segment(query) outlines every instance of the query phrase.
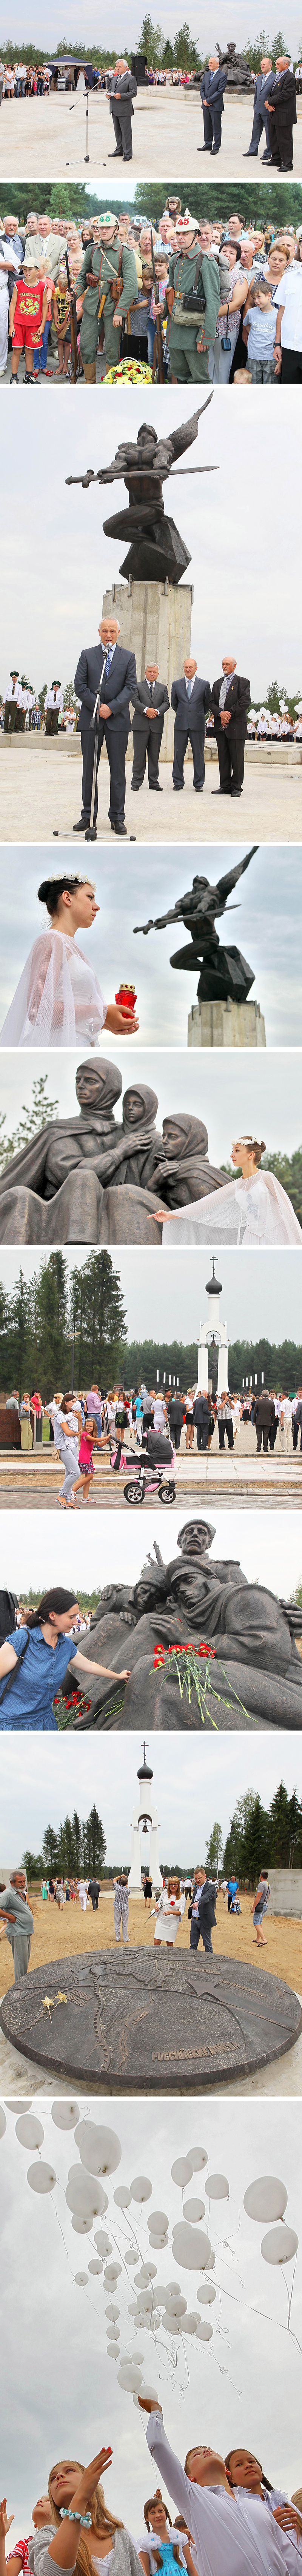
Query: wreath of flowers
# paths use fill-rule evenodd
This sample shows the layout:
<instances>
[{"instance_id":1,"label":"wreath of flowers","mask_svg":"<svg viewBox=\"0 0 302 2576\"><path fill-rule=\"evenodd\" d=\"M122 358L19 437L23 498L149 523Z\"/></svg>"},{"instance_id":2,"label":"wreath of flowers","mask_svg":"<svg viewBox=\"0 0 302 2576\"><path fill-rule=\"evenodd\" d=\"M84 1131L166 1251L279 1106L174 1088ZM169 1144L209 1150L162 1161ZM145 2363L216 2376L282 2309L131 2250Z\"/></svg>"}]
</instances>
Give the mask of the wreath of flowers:
<instances>
[{"instance_id":1,"label":"wreath of flowers","mask_svg":"<svg viewBox=\"0 0 302 2576\"><path fill-rule=\"evenodd\" d=\"M152 369L138 360L132 359L127 359L111 367L102 381L104 386L120 381L127 383L152 382Z\"/></svg>"}]
</instances>

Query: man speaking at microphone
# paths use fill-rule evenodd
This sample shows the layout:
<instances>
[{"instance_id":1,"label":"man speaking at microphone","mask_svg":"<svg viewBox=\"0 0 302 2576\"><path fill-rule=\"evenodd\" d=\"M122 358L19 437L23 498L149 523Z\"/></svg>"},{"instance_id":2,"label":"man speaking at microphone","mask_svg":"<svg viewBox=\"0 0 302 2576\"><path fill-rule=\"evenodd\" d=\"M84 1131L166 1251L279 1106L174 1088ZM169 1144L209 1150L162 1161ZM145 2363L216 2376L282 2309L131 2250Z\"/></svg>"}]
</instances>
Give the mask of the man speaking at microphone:
<instances>
[{"instance_id":1,"label":"man speaking at microphone","mask_svg":"<svg viewBox=\"0 0 302 2576\"><path fill-rule=\"evenodd\" d=\"M110 771L110 793L109 818L112 830L119 836L126 836L125 812L125 764L130 721L129 700L133 698L136 687L136 666L134 654L119 645L120 628L117 619L108 617L102 620L99 629L100 645L82 650L75 675L75 689L81 703L80 723L83 765L82 784L82 812L79 822L72 827L75 833L85 832L90 824L95 732L91 723L100 682L102 686L99 716L97 770L103 741L105 742ZM96 824L98 808L97 775L96 770L94 813L93 820Z\"/></svg>"}]
</instances>

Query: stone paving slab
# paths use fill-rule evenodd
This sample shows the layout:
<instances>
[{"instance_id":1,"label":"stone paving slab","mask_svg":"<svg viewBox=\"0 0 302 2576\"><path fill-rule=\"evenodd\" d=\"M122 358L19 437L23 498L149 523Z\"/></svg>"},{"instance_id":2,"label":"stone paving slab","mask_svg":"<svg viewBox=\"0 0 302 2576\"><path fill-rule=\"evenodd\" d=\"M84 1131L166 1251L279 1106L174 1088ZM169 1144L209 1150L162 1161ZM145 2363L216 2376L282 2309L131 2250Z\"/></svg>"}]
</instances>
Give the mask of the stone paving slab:
<instances>
[{"instance_id":1,"label":"stone paving slab","mask_svg":"<svg viewBox=\"0 0 302 2576\"><path fill-rule=\"evenodd\" d=\"M4 1996L0 2014L1 2030L16 2050L56 2075L84 2079L89 2089L110 2090L117 2094L144 2092L166 2094L175 2089L199 2093L232 2077L249 2078L250 2072L284 2055L302 2031L302 2013L299 1999L286 1985L255 1965L249 1967L219 1959L185 1959L176 1953L157 1959L154 1953L129 1949L129 1962L120 1949L117 1961L111 1953L88 1954L82 1967L77 1957L47 1965L47 1986L50 2008L45 2005L45 1966ZM56 2001L60 1978L67 2002Z\"/></svg>"},{"instance_id":2,"label":"stone paving slab","mask_svg":"<svg viewBox=\"0 0 302 2576\"><path fill-rule=\"evenodd\" d=\"M202 183L201 150L203 143L203 124L198 86L191 94L167 90L149 90L146 96L140 91L135 102L132 128L133 158L130 166L121 164L117 175L111 155L113 150L112 123L104 94L89 93L89 180L98 179L101 191L110 178L110 202L124 193L126 206L134 197L136 180L159 179L165 191L193 176ZM3 179L36 179L65 180L65 173L82 180L87 179L86 152L86 101L66 93L43 100L3 102L1 112L1 166ZM261 185L275 176L263 161L261 151L251 170L243 157L248 150L251 136L253 105L252 97L232 97L228 93L223 120L219 178L253 182L258 173ZM297 127L294 131L294 178L302 177L302 101L297 99ZM218 180L208 154L205 181Z\"/></svg>"},{"instance_id":3,"label":"stone paving slab","mask_svg":"<svg viewBox=\"0 0 302 2576\"><path fill-rule=\"evenodd\" d=\"M241 799L215 796L219 776L217 756L207 749L203 798L194 794L191 762L185 762L184 790L178 794L173 790L171 764L161 763L161 784L163 788L160 813L161 843L191 842L223 845L246 840L287 843L301 840L302 816L302 771L300 759L286 760L286 745L281 760L279 745L277 763L258 755L258 746L250 746L245 762L245 783ZM81 812L81 751L79 739L25 735L0 737L1 785L1 839L19 844L22 817L22 843L49 843L53 851L56 832L72 843L73 824ZM130 760L126 765L126 822L128 835L142 843L150 842L150 799L147 783L132 803ZM100 761L98 779L98 842L117 848L108 824L109 770L106 757Z\"/></svg>"},{"instance_id":4,"label":"stone paving slab","mask_svg":"<svg viewBox=\"0 0 302 2576\"><path fill-rule=\"evenodd\" d=\"M301 1499L302 1483L302 1455L300 1451L288 1459L259 1457L238 1458L227 1451L221 1456L191 1455L188 1470L185 1458L177 1457L174 1474L177 1500L203 1499L206 1491L212 1503L227 1499L228 1505L255 1507L268 1504L270 1508L296 1508ZM56 1466L46 1460L36 1465L20 1457L20 1452L15 1459L2 1457L0 1465L0 1511L15 1507L55 1510L64 1472L60 1462ZM89 1512L104 1508L129 1509L124 1496L124 1484L127 1480L127 1473L113 1477L107 1460L96 1464ZM158 1490L148 1489L147 1507L152 1509L152 1500L158 1510ZM81 1502L75 1507L82 1511Z\"/></svg>"}]
</instances>

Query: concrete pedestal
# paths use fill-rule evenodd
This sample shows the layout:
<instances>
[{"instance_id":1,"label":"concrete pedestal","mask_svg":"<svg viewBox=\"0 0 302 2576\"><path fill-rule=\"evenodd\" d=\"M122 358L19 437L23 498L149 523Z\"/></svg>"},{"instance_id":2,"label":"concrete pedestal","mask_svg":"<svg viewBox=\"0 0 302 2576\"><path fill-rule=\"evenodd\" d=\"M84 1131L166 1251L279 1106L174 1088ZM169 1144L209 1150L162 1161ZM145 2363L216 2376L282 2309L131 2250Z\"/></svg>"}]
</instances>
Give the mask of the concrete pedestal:
<instances>
[{"instance_id":1,"label":"concrete pedestal","mask_svg":"<svg viewBox=\"0 0 302 2576\"><path fill-rule=\"evenodd\" d=\"M120 643L135 654L137 677L139 683L144 677L146 664L157 662L160 679L166 683L170 697L172 681L182 673L184 658L189 657L191 648L191 625L193 598L193 585L186 583L176 588L162 582L133 582L126 585L115 581L103 598L103 617L114 616L120 621ZM174 716L171 707L165 719L161 749L161 762L173 760L174 738ZM129 734L127 758L133 758L133 737Z\"/></svg>"},{"instance_id":2,"label":"concrete pedestal","mask_svg":"<svg viewBox=\"0 0 302 2576\"><path fill-rule=\"evenodd\" d=\"M286 1869L277 1868L270 1872L270 1885L271 1891L268 1910L270 1915L283 1916L287 1918L294 1917L298 1920L302 1920L302 1869L294 1868Z\"/></svg>"},{"instance_id":3,"label":"concrete pedestal","mask_svg":"<svg viewBox=\"0 0 302 2576\"><path fill-rule=\"evenodd\" d=\"M226 1001L219 1000L202 1002L198 1001L193 1005L188 1016L188 1048L250 1048L257 1049L266 1047L265 1022L259 1004L253 1000L236 1004L231 997Z\"/></svg>"}]
</instances>

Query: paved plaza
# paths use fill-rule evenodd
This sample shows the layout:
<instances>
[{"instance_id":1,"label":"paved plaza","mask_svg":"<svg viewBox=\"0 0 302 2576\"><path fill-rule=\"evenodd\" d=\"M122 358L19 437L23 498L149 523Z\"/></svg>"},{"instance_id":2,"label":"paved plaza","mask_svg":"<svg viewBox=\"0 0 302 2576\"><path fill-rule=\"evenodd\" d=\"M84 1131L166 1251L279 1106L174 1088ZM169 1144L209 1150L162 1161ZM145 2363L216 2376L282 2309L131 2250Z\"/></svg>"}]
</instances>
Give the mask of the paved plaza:
<instances>
[{"instance_id":1,"label":"paved plaza","mask_svg":"<svg viewBox=\"0 0 302 2576\"><path fill-rule=\"evenodd\" d=\"M257 1510L259 1506L282 1509L299 1508L302 1489L302 1453L281 1453L276 1444L275 1452L257 1456L252 1433L250 1449L244 1445L244 1434L240 1434L233 1453L219 1453L217 1430L210 1453L190 1453L189 1463L185 1452L177 1455L173 1477L176 1488L176 1505L199 1505L206 1500L212 1506L227 1502L227 1508ZM2 1454L0 1466L0 1510L55 1511L64 1476L63 1466L47 1457L35 1461L18 1453ZM130 1469L114 1474L105 1453L96 1461L91 1495L87 1507L81 1501L74 1507L79 1511L137 1510L143 1506L126 1504L123 1487L129 1481ZM158 1510L158 1491L148 1489L145 1508Z\"/></svg>"},{"instance_id":2,"label":"paved plaza","mask_svg":"<svg viewBox=\"0 0 302 2576\"><path fill-rule=\"evenodd\" d=\"M134 196L136 181L159 180L162 187L179 185L187 179L218 179L207 153L205 173L202 165L203 123L198 85L194 91L163 89L140 91L134 104L133 131L133 162L116 173L112 155L113 145L112 122L104 93L89 93L88 138L89 170L86 161L86 101L83 96L72 98L69 93L44 99L3 101L1 111L1 178L37 180L64 180L67 172L70 178L98 180L101 186L110 179L110 203L116 193ZM228 92L222 126L222 143L219 158L219 178L230 181L245 180L250 184L252 175L269 185L274 173L263 161L261 150L255 163L245 161L252 131L253 94L240 98ZM302 178L302 98L297 98L297 126L294 130L294 177Z\"/></svg>"},{"instance_id":3,"label":"paved plaza","mask_svg":"<svg viewBox=\"0 0 302 2576\"><path fill-rule=\"evenodd\" d=\"M203 801L194 793L192 761L186 757L184 791L173 791L171 764L165 761L160 764L160 782L163 792L159 811L161 842L232 844L238 840L288 843L302 840L302 746L248 744L245 756L245 780L242 798L218 797L215 793L219 784L218 758L214 744L206 744ZM73 826L81 813L81 737L28 735L0 735L1 831L2 841L48 843L53 847L56 832L71 842ZM149 842L154 813L146 780L137 798L131 794L132 742L130 737L131 756L126 763L126 823L128 836L143 843ZM98 841L108 841L109 770L106 754L101 757L98 776Z\"/></svg>"}]
</instances>

